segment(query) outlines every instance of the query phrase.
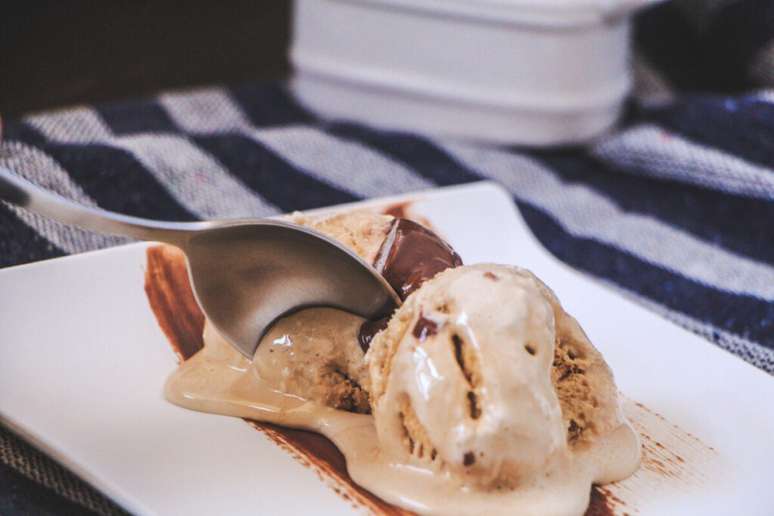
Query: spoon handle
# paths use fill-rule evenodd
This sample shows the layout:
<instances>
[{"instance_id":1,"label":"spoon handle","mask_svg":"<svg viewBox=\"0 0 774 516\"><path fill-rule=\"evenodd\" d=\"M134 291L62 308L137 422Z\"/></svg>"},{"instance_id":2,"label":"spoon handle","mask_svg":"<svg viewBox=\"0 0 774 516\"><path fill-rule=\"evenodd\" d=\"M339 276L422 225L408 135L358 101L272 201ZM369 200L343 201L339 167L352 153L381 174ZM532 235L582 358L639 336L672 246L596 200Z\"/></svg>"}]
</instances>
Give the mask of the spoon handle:
<instances>
[{"instance_id":1,"label":"spoon handle","mask_svg":"<svg viewBox=\"0 0 774 516\"><path fill-rule=\"evenodd\" d=\"M101 209L80 205L36 186L7 169L0 167L0 199L38 214L65 224L77 226L94 232L125 236L142 240L157 241L183 246L195 231L206 228L209 224L205 222L197 223L163 222L120 214Z\"/></svg>"}]
</instances>

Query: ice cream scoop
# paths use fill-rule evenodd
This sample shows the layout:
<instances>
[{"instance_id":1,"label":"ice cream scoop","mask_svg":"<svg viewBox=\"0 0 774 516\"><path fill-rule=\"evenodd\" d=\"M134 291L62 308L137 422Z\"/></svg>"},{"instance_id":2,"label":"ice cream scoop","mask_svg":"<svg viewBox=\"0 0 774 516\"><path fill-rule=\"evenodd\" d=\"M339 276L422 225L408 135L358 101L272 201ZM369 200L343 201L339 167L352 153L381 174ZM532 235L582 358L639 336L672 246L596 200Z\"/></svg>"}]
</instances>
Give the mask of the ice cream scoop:
<instances>
[{"instance_id":1,"label":"ice cream scoop","mask_svg":"<svg viewBox=\"0 0 774 516\"><path fill-rule=\"evenodd\" d=\"M457 477L472 485L513 489L551 467L552 460L566 449L566 436L560 404L550 380L556 334L554 312L533 277L513 267L494 265L476 265L447 270L428 282L406 301L391 320L386 330L376 335L368 355L371 373L371 392L374 418L382 450L403 462L425 464Z\"/></svg>"}]
</instances>

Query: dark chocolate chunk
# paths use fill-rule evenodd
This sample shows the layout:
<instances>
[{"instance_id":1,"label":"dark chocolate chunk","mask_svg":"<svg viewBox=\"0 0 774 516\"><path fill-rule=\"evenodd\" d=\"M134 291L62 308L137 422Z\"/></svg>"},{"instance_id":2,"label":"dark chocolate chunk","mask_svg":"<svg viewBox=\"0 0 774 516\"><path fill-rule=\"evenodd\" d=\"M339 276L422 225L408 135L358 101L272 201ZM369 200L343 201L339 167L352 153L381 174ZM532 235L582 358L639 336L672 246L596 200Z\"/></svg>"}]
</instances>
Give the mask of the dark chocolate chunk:
<instances>
[{"instance_id":1,"label":"dark chocolate chunk","mask_svg":"<svg viewBox=\"0 0 774 516\"><path fill-rule=\"evenodd\" d=\"M438 327L437 323L420 315L420 316L415 325L412 333L419 341L423 341L429 336L431 336L437 333Z\"/></svg>"},{"instance_id":2,"label":"dark chocolate chunk","mask_svg":"<svg viewBox=\"0 0 774 516\"><path fill-rule=\"evenodd\" d=\"M389 320L389 316L384 318L372 321L367 321L363 322L359 330L358 341L364 352L367 352L370 346L370 343L376 333L386 328Z\"/></svg>"},{"instance_id":3,"label":"dark chocolate chunk","mask_svg":"<svg viewBox=\"0 0 774 516\"><path fill-rule=\"evenodd\" d=\"M375 266L403 301L426 281L445 269L462 265L462 260L452 248L432 231L408 219L396 218L377 255ZM363 322L359 332L358 339L362 350L367 351L375 334L386 327L389 318ZM414 330L417 337L423 339L437 330L434 322L426 320L432 327L425 325L420 328L421 318ZM425 334L416 334L424 328Z\"/></svg>"},{"instance_id":4,"label":"dark chocolate chunk","mask_svg":"<svg viewBox=\"0 0 774 516\"><path fill-rule=\"evenodd\" d=\"M445 269L462 265L462 260L451 247L433 232L410 220L398 218L393 222L393 226L378 255L376 264L382 274L403 300L419 288L423 283Z\"/></svg>"}]
</instances>

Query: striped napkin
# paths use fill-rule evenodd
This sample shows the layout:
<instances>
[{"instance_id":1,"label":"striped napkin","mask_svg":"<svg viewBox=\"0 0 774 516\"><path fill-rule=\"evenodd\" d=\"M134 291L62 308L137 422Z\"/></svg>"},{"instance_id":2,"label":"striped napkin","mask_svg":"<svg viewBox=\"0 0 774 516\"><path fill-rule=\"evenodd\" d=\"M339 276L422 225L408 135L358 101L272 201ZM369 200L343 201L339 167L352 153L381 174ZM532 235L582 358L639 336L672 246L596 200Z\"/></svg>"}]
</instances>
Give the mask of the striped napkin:
<instances>
[{"instance_id":1,"label":"striped napkin","mask_svg":"<svg viewBox=\"0 0 774 516\"><path fill-rule=\"evenodd\" d=\"M80 203L139 216L179 221L242 216L263 216L490 178L505 187L539 241L560 260L600 279L627 296L771 374L774 369L774 1L716 1L667 3L643 14L637 23L636 92L622 126L587 147L543 151L479 146L402 132L379 130L360 124L321 120L299 105L283 84L207 88L106 105L78 107L5 121L0 149L0 164L51 190ZM116 513L118 509L0 427L0 513ZM125 240L82 232L0 202L0 267L119 245Z\"/></svg>"}]
</instances>

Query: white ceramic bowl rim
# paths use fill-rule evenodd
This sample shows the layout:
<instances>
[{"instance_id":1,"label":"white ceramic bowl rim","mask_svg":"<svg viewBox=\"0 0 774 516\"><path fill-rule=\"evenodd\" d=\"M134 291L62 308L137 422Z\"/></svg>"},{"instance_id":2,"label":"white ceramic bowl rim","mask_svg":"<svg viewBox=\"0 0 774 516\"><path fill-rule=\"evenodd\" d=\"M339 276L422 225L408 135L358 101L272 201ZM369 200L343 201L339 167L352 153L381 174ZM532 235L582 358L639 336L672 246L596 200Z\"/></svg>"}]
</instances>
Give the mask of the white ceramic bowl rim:
<instances>
[{"instance_id":1,"label":"white ceramic bowl rim","mask_svg":"<svg viewBox=\"0 0 774 516\"><path fill-rule=\"evenodd\" d=\"M432 14L459 17L491 23L526 24L560 28L565 27L614 22L618 19L629 15L639 8L658 3L665 0L333 0L343 2L367 4L378 4L385 9L406 9Z\"/></svg>"}]
</instances>

